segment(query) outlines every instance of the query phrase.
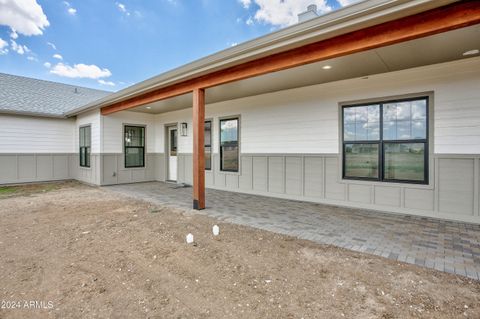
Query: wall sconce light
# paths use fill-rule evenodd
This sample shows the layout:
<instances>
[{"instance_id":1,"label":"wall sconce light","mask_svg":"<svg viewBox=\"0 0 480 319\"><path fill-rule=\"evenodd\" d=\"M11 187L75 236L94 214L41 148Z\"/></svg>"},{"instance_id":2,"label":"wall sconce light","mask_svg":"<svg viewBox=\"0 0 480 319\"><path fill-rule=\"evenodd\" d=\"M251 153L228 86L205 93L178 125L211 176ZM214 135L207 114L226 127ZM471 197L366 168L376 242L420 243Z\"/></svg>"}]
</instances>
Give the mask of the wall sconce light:
<instances>
[{"instance_id":1,"label":"wall sconce light","mask_svg":"<svg viewBox=\"0 0 480 319\"><path fill-rule=\"evenodd\" d=\"M181 136L188 136L188 127L187 123L183 122L182 124L181 122L180 130Z\"/></svg>"}]
</instances>

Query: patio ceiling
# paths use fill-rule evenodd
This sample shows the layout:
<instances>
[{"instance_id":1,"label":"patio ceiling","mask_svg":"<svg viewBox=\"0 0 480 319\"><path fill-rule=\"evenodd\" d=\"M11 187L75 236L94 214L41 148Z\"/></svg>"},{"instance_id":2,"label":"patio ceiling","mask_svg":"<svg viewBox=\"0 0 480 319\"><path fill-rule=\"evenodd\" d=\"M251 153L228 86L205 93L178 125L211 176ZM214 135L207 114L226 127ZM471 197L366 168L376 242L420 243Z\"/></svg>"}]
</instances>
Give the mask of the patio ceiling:
<instances>
[{"instance_id":1,"label":"patio ceiling","mask_svg":"<svg viewBox=\"0 0 480 319\"><path fill-rule=\"evenodd\" d=\"M234 82L217 86L206 90L206 100L208 104L217 102L304 86L326 83L341 80L355 78L427 65L457 60L472 57L463 55L464 52L475 49L480 49L480 24L464 28L384 47L306 65ZM158 114L192 107L192 94L190 93L130 109L130 111ZM322 69L326 64L332 67L328 70Z\"/></svg>"},{"instance_id":2,"label":"patio ceiling","mask_svg":"<svg viewBox=\"0 0 480 319\"><path fill-rule=\"evenodd\" d=\"M464 52L475 49L480 49L480 25L472 26L427 37L341 57L302 66L255 77L217 86L206 90L206 100L208 104L212 103L299 87L355 78L416 67L468 58L473 56L463 56ZM144 105L131 109L130 111L155 114L179 110L192 107L192 94L190 93L172 98ZM326 64L332 67L327 70L322 69Z\"/></svg>"}]
</instances>

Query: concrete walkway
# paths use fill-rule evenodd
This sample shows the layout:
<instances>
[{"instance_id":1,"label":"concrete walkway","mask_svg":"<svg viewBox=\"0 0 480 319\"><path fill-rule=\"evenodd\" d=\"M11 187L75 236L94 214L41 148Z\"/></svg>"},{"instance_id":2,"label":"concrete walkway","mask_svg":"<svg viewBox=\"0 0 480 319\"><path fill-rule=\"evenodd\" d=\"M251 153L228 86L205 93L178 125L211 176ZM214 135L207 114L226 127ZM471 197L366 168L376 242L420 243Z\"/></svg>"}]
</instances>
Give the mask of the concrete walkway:
<instances>
[{"instance_id":1,"label":"concrete walkway","mask_svg":"<svg viewBox=\"0 0 480 319\"><path fill-rule=\"evenodd\" d=\"M480 225L393 214L389 214L310 203L207 189L207 209L200 213L228 222L245 225L313 241L323 244L330 244L361 252L369 253L392 259L469 277L480 280ZM192 188L175 188L176 185L156 182L132 184L103 187L108 190L161 205L190 209L192 204Z\"/></svg>"}]
</instances>

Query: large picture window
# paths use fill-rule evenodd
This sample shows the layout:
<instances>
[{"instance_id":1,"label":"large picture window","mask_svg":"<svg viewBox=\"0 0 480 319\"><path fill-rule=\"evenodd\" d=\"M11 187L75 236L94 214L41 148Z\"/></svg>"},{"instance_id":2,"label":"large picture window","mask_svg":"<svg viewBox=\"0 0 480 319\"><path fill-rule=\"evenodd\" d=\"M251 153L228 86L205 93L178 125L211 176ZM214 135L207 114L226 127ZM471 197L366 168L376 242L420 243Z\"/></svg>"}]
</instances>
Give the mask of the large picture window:
<instances>
[{"instance_id":1,"label":"large picture window","mask_svg":"<svg viewBox=\"0 0 480 319\"><path fill-rule=\"evenodd\" d=\"M91 126L83 126L79 128L79 151L80 163L80 167L90 167L90 163L91 143Z\"/></svg>"},{"instance_id":2,"label":"large picture window","mask_svg":"<svg viewBox=\"0 0 480 319\"><path fill-rule=\"evenodd\" d=\"M411 99L359 105L343 106L343 178L348 179L359 179L398 182L406 182L428 184L428 97L422 97Z\"/></svg>"},{"instance_id":3,"label":"large picture window","mask_svg":"<svg viewBox=\"0 0 480 319\"><path fill-rule=\"evenodd\" d=\"M125 168L145 167L145 127L139 126L124 126L124 140L125 162Z\"/></svg>"},{"instance_id":4,"label":"large picture window","mask_svg":"<svg viewBox=\"0 0 480 319\"><path fill-rule=\"evenodd\" d=\"M207 170L211 170L212 166L212 160L211 156L212 152L212 121L208 120L210 121L205 121L204 128L205 133L204 134L204 141L205 161L205 169Z\"/></svg>"},{"instance_id":5,"label":"large picture window","mask_svg":"<svg viewBox=\"0 0 480 319\"><path fill-rule=\"evenodd\" d=\"M239 128L239 118L232 118L230 119L224 119L220 120L220 167L221 171L238 172L239 168L239 136L238 132Z\"/></svg>"}]
</instances>

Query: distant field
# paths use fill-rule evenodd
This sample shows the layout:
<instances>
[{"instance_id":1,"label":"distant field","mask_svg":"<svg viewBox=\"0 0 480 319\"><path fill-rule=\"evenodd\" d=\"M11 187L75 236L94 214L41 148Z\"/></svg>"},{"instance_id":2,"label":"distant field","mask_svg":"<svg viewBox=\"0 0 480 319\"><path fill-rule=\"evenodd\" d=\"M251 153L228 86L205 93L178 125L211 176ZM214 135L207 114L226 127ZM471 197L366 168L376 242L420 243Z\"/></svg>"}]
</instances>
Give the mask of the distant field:
<instances>
[{"instance_id":1,"label":"distant field","mask_svg":"<svg viewBox=\"0 0 480 319\"><path fill-rule=\"evenodd\" d=\"M423 161L424 163L424 154L408 153L410 154L395 154L395 160L389 160L386 156L385 163L385 178L389 179L410 180L423 180L424 168ZM349 158L346 162L346 171L348 176L353 177L371 177L373 178L378 176L378 162L377 155L373 156L369 154L355 154L355 156Z\"/></svg>"}]
</instances>

